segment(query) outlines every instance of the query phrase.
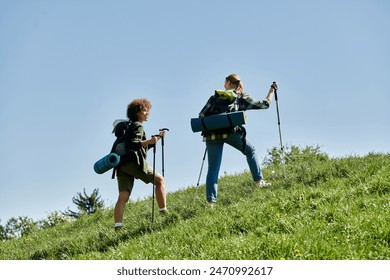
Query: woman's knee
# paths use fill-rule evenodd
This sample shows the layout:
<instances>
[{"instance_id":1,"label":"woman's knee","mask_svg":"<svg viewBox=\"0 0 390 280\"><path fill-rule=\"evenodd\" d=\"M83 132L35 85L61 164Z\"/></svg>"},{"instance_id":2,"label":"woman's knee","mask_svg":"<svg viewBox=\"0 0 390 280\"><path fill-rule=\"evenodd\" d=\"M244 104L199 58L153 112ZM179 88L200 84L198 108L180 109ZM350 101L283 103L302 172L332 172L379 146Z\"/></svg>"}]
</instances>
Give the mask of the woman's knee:
<instances>
[{"instance_id":1,"label":"woman's knee","mask_svg":"<svg viewBox=\"0 0 390 280\"><path fill-rule=\"evenodd\" d=\"M243 150L243 154L247 156L247 155L251 155L255 154L255 147L251 144L246 143Z\"/></svg>"},{"instance_id":2,"label":"woman's knee","mask_svg":"<svg viewBox=\"0 0 390 280\"><path fill-rule=\"evenodd\" d=\"M127 203L129 199L130 195L131 194L127 191L121 191L119 194L118 198L118 202L125 203Z\"/></svg>"},{"instance_id":3,"label":"woman's knee","mask_svg":"<svg viewBox=\"0 0 390 280\"><path fill-rule=\"evenodd\" d=\"M156 174L155 177L155 182L156 186L163 186L165 183L164 177L162 175L158 174Z\"/></svg>"}]
</instances>

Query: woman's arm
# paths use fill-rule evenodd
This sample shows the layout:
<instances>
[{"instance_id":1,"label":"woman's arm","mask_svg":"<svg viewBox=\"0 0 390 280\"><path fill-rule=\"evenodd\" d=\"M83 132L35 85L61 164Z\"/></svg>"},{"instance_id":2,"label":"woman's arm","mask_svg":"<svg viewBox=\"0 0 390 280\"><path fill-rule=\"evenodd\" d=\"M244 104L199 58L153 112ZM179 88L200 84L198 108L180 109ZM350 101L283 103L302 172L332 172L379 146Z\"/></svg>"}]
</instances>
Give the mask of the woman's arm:
<instances>
[{"instance_id":1,"label":"woman's arm","mask_svg":"<svg viewBox=\"0 0 390 280\"><path fill-rule=\"evenodd\" d=\"M147 147L150 145L152 145L156 144L161 137L162 136L152 136L150 139L141 141L141 143L142 147L146 148Z\"/></svg>"},{"instance_id":2,"label":"woman's arm","mask_svg":"<svg viewBox=\"0 0 390 280\"><path fill-rule=\"evenodd\" d=\"M269 102L270 104L272 101L275 90L277 90L277 83L275 82L274 81L270 88L266 98Z\"/></svg>"},{"instance_id":3,"label":"woman's arm","mask_svg":"<svg viewBox=\"0 0 390 280\"><path fill-rule=\"evenodd\" d=\"M257 100L248 95L241 97L239 103L239 110L242 111L249 110L264 109L268 109L273 98L274 93L277 88L277 84L274 82L270 88L266 97L266 99L262 100L263 101Z\"/></svg>"},{"instance_id":4,"label":"woman's arm","mask_svg":"<svg viewBox=\"0 0 390 280\"><path fill-rule=\"evenodd\" d=\"M159 135L153 135L150 139L141 141L142 147L146 147L145 148L149 146L150 145L155 145L161 138L165 136L165 131L161 131L160 130Z\"/></svg>"}]
</instances>

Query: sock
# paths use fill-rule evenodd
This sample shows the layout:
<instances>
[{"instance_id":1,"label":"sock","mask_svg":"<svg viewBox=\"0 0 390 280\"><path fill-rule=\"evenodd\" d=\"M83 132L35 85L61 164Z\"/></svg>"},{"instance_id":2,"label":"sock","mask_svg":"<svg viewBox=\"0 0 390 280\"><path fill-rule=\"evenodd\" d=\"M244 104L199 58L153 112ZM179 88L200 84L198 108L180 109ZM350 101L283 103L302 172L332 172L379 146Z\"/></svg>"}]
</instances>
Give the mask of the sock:
<instances>
[{"instance_id":1,"label":"sock","mask_svg":"<svg viewBox=\"0 0 390 280\"><path fill-rule=\"evenodd\" d=\"M115 227L114 225L115 228L120 227L124 226L123 225L122 222L119 222L115 223Z\"/></svg>"},{"instance_id":2,"label":"sock","mask_svg":"<svg viewBox=\"0 0 390 280\"><path fill-rule=\"evenodd\" d=\"M164 208L160 208L159 211L162 212L167 210L167 207L162 207Z\"/></svg>"}]
</instances>

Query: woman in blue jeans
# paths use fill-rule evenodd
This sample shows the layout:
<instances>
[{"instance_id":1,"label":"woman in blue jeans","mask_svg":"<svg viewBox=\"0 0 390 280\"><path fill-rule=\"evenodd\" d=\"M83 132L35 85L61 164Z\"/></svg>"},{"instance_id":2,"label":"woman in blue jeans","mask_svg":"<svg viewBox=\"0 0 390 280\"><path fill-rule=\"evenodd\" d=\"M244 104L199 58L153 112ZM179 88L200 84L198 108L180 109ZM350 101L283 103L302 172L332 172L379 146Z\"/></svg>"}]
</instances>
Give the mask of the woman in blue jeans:
<instances>
[{"instance_id":1,"label":"woman in blue jeans","mask_svg":"<svg viewBox=\"0 0 390 280\"><path fill-rule=\"evenodd\" d=\"M245 131L244 127L237 126L237 127L204 132L203 139L206 143L208 158L208 171L206 181L206 192L207 200L212 207L217 202L218 182L219 172L222 160L223 148L225 143L235 148L243 153L246 157L253 180L260 187L264 187L268 185L263 179L261 170L255 150L255 147L244 137ZM234 101L229 104L224 100L217 98L217 93L211 97L201 111L198 117L202 117L229 111L244 111L254 109L268 109L273 98L274 92L277 88L277 84L273 83L265 99L261 101L254 99L246 94L240 77L236 74L232 74L226 77L224 86L225 90L234 96Z\"/></svg>"}]
</instances>

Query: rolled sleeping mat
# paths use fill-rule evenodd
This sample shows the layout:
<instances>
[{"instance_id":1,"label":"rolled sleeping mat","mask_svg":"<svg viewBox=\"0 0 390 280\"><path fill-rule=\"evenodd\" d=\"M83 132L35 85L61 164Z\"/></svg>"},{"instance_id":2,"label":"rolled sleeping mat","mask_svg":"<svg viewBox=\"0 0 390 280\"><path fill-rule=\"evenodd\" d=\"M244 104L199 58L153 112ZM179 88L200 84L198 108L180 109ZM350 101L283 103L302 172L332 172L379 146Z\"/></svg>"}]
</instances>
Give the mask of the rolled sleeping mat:
<instances>
[{"instance_id":1,"label":"rolled sleeping mat","mask_svg":"<svg viewBox=\"0 0 390 280\"><path fill-rule=\"evenodd\" d=\"M114 167L115 167L119 164L120 160L120 156L115 153L110 153L96 162L94 165L94 171L99 174L102 174Z\"/></svg>"},{"instance_id":2,"label":"rolled sleeping mat","mask_svg":"<svg viewBox=\"0 0 390 280\"><path fill-rule=\"evenodd\" d=\"M191 118L191 127L193 132L207 131L224 128L233 127L239 125L246 124L246 116L244 111L237 111L239 112L226 113L208 116L201 118Z\"/></svg>"}]
</instances>

